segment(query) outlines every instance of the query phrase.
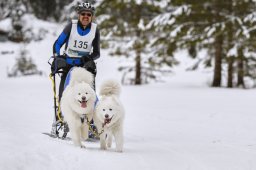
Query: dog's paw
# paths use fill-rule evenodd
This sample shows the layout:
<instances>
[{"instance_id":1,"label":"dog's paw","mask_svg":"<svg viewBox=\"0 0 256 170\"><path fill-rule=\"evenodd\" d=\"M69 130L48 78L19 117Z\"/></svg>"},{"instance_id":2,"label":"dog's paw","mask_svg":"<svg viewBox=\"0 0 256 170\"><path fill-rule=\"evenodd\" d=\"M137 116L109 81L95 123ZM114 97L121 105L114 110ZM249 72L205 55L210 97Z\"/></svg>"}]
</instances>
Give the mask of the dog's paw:
<instances>
[{"instance_id":1,"label":"dog's paw","mask_svg":"<svg viewBox=\"0 0 256 170\"><path fill-rule=\"evenodd\" d=\"M81 145L80 148L84 149L87 148L83 145Z\"/></svg>"},{"instance_id":2,"label":"dog's paw","mask_svg":"<svg viewBox=\"0 0 256 170\"><path fill-rule=\"evenodd\" d=\"M123 151L123 149L116 149L116 152L122 153Z\"/></svg>"},{"instance_id":3,"label":"dog's paw","mask_svg":"<svg viewBox=\"0 0 256 170\"><path fill-rule=\"evenodd\" d=\"M110 148L112 147L112 143L107 143L107 147Z\"/></svg>"},{"instance_id":4,"label":"dog's paw","mask_svg":"<svg viewBox=\"0 0 256 170\"><path fill-rule=\"evenodd\" d=\"M124 153L123 152L122 148L121 150L117 149L116 152L120 153Z\"/></svg>"},{"instance_id":5,"label":"dog's paw","mask_svg":"<svg viewBox=\"0 0 256 170\"><path fill-rule=\"evenodd\" d=\"M101 146L100 149L102 150L106 150L108 148L105 146Z\"/></svg>"}]
</instances>

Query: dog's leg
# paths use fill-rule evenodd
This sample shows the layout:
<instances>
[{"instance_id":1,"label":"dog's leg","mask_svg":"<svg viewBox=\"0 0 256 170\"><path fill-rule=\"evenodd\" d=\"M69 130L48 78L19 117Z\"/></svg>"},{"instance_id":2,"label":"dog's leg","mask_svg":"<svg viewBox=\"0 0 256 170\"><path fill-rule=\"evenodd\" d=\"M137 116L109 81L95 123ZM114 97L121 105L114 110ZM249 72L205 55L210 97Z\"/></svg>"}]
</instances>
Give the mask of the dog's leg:
<instances>
[{"instance_id":1,"label":"dog's leg","mask_svg":"<svg viewBox=\"0 0 256 170\"><path fill-rule=\"evenodd\" d=\"M83 124L85 125L82 125L81 130L81 136L83 140L87 140L88 138L88 134L89 128L87 124Z\"/></svg>"},{"instance_id":2,"label":"dog's leg","mask_svg":"<svg viewBox=\"0 0 256 170\"><path fill-rule=\"evenodd\" d=\"M75 126L71 126L70 128L71 136L73 142L75 146L78 146L82 148L84 148L86 147L82 145L81 140L80 134L81 132L80 128Z\"/></svg>"},{"instance_id":3,"label":"dog's leg","mask_svg":"<svg viewBox=\"0 0 256 170\"><path fill-rule=\"evenodd\" d=\"M116 147L116 151L119 152L123 152L123 141L124 143L123 138L123 129L121 128L119 128L113 132L114 138L115 136Z\"/></svg>"},{"instance_id":4,"label":"dog's leg","mask_svg":"<svg viewBox=\"0 0 256 170\"><path fill-rule=\"evenodd\" d=\"M112 134L109 133L107 137L107 147L111 148L112 144Z\"/></svg>"},{"instance_id":5,"label":"dog's leg","mask_svg":"<svg viewBox=\"0 0 256 170\"><path fill-rule=\"evenodd\" d=\"M107 149L106 144L106 133L104 133L100 135L100 147L102 150L106 150Z\"/></svg>"}]
</instances>

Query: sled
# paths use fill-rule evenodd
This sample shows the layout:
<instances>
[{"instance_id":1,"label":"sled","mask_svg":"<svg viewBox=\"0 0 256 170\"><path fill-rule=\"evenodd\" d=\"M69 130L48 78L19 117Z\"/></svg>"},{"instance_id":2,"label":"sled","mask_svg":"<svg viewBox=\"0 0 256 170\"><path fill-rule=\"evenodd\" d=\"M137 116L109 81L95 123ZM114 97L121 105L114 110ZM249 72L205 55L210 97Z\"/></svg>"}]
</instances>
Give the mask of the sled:
<instances>
[{"instance_id":1,"label":"sled","mask_svg":"<svg viewBox=\"0 0 256 170\"><path fill-rule=\"evenodd\" d=\"M56 94L56 75L58 75L64 73L63 68L67 67L66 66L66 62L64 57L60 56L61 57L51 57L48 62L51 67L51 73L49 76L52 82L53 91L54 95L53 102L54 100L54 114L51 132L49 136L55 138L59 138L64 139L66 138L69 131L69 129L67 123L63 120L63 116L61 114L60 108L60 104L58 98ZM53 60L52 62L50 61Z\"/></svg>"}]
</instances>

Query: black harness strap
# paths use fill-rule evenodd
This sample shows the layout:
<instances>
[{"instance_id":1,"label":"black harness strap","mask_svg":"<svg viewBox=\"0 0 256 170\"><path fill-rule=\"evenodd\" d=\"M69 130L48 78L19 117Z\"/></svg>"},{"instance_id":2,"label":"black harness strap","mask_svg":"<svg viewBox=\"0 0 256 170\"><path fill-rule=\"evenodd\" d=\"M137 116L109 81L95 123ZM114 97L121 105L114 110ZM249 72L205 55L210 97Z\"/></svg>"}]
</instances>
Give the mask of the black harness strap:
<instances>
[{"instance_id":1,"label":"black harness strap","mask_svg":"<svg viewBox=\"0 0 256 170\"><path fill-rule=\"evenodd\" d=\"M84 118L81 117L81 123L84 123L84 119L86 118L82 117Z\"/></svg>"}]
</instances>

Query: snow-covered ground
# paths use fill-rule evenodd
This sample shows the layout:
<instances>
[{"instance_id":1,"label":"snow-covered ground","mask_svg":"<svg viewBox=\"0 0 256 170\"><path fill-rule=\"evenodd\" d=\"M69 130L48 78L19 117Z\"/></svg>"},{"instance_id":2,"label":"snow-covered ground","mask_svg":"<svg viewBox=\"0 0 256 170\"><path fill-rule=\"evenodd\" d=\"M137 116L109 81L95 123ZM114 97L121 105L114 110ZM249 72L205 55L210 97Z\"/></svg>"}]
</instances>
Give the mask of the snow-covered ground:
<instances>
[{"instance_id":1,"label":"snow-covered ground","mask_svg":"<svg viewBox=\"0 0 256 170\"><path fill-rule=\"evenodd\" d=\"M111 149L104 151L99 149L99 142L84 142L86 149L74 147L71 141L65 141L51 138L41 133L50 131L53 118L53 96L51 82L48 77L49 71L47 60L51 54L52 46L56 36L50 35L44 41L31 43L27 45L31 55L40 69L45 72L44 76L36 76L13 78L7 78L6 73L7 66L11 67L14 63L20 45L11 43L0 43L1 60L0 65L0 112L1 116L0 123L0 170L7 170L80 170L84 169L95 170L103 169L112 170L168 170L256 170L256 113L255 108L256 90L208 88L209 74L201 72L186 72L180 67L174 70L173 74L169 76L166 83L162 83L139 86L122 86L121 99L126 109L125 130L125 148L123 153L118 153ZM110 78L120 79L120 75L116 69L119 63L117 59L108 57L107 51L102 51L102 57L98 61L97 89L103 80ZM2 56L1 51L12 51L16 51Z\"/></svg>"}]
</instances>

